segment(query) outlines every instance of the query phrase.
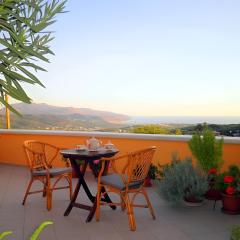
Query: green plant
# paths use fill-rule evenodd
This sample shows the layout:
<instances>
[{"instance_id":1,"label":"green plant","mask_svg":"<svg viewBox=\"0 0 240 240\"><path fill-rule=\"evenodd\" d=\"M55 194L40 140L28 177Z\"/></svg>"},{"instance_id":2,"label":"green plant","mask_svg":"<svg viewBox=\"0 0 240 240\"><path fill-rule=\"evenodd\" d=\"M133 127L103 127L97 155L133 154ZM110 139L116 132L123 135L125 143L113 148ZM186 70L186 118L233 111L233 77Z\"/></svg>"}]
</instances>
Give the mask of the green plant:
<instances>
[{"instance_id":1,"label":"green plant","mask_svg":"<svg viewBox=\"0 0 240 240\"><path fill-rule=\"evenodd\" d=\"M148 176L150 179L155 180L158 174L158 167L152 164L151 164L149 169Z\"/></svg>"},{"instance_id":2,"label":"green plant","mask_svg":"<svg viewBox=\"0 0 240 240\"><path fill-rule=\"evenodd\" d=\"M193 135L191 141L190 139L189 146L191 151L193 155L197 159L198 163L203 171L207 174L208 173L210 169L215 168L219 171L222 166L223 162L222 155L223 139L216 140L214 133L205 126L203 132L201 133L199 132Z\"/></svg>"},{"instance_id":3,"label":"green plant","mask_svg":"<svg viewBox=\"0 0 240 240\"><path fill-rule=\"evenodd\" d=\"M39 225L30 237L30 240L37 240L40 234L44 229L47 225L50 225L54 223L51 221L45 221ZM0 240L4 239L7 236L13 233L10 231L4 231L4 232L0 234Z\"/></svg>"},{"instance_id":4,"label":"green plant","mask_svg":"<svg viewBox=\"0 0 240 240\"><path fill-rule=\"evenodd\" d=\"M224 193L228 195L231 195L236 196L240 195L240 168L236 165L233 165L229 166L228 170L217 176L216 181L216 188L220 190Z\"/></svg>"},{"instance_id":5,"label":"green plant","mask_svg":"<svg viewBox=\"0 0 240 240\"><path fill-rule=\"evenodd\" d=\"M240 226L238 225L239 226L234 226L232 229L231 233L231 237L230 240L240 240Z\"/></svg>"},{"instance_id":6,"label":"green plant","mask_svg":"<svg viewBox=\"0 0 240 240\"><path fill-rule=\"evenodd\" d=\"M49 44L53 38L50 31L47 28L55 22L54 17L59 13L63 12L65 1L54 0L50 1L46 0L0 0L0 81L0 102L12 111L16 113L18 112L6 102L5 95L6 94L19 101L27 103L31 103L31 98L26 93L22 86L23 83L32 84L37 84L41 86L44 86L38 78L34 75L33 70L38 71L46 71L45 69L36 64L38 60L49 62L47 55L50 54L54 54L50 49Z\"/></svg>"},{"instance_id":7,"label":"green plant","mask_svg":"<svg viewBox=\"0 0 240 240\"><path fill-rule=\"evenodd\" d=\"M138 125L134 126L131 130L131 132L136 133L153 134L168 134L170 133L170 129L168 127L164 127L157 124L148 124L146 125Z\"/></svg>"},{"instance_id":8,"label":"green plant","mask_svg":"<svg viewBox=\"0 0 240 240\"><path fill-rule=\"evenodd\" d=\"M185 199L193 197L197 200L202 200L207 189L208 185L207 177L199 171L193 167L191 158L188 157L180 161L177 157L173 157L172 162L162 167L162 178L159 182L159 187L161 195L168 201L175 203L180 202Z\"/></svg>"}]
</instances>

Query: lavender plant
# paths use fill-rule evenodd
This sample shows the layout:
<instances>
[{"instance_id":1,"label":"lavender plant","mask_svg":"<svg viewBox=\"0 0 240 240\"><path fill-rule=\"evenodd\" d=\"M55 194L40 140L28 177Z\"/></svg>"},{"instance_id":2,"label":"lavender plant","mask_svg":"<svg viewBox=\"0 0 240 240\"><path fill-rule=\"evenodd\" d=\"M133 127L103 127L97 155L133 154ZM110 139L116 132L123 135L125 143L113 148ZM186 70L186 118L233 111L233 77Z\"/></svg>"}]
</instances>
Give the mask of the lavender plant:
<instances>
[{"instance_id":1,"label":"lavender plant","mask_svg":"<svg viewBox=\"0 0 240 240\"><path fill-rule=\"evenodd\" d=\"M186 198L193 197L197 200L202 200L207 189L208 185L207 177L199 171L193 167L192 163L192 159L188 157L182 160L177 159L174 156L171 164L166 165L162 167L162 178L159 183L159 188L161 196L168 201L174 203L178 203L182 201Z\"/></svg>"}]
</instances>

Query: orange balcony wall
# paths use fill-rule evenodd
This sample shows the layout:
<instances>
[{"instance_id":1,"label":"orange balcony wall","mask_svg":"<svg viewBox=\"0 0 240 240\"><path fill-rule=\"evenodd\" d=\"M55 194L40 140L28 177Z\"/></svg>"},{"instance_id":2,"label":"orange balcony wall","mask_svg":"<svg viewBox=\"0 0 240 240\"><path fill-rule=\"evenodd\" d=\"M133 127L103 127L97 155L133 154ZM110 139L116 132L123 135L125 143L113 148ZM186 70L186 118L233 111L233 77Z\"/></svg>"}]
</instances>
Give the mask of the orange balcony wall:
<instances>
[{"instance_id":1,"label":"orange balcony wall","mask_svg":"<svg viewBox=\"0 0 240 240\"><path fill-rule=\"evenodd\" d=\"M105 133L95 132L91 133L87 132L53 131L24 130L0 130L0 162L10 164L23 165L27 165L25 154L22 145L25 140L36 140L50 143L62 148L74 148L78 144L85 144L86 140L93 136L99 139L106 144L109 140L121 151L119 152L124 153L143 148L153 145L157 147L157 151L154 157L154 163L165 164L170 162L172 153L177 152L180 157L191 156L191 153L188 146L188 142L191 138L191 136L159 135L134 134L118 133ZM235 138L225 137L224 142L223 157L225 161L224 168L232 164L240 164L240 138ZM64 165L60 157L55 164L58 166Z\"/></svg>"}]
</instances>

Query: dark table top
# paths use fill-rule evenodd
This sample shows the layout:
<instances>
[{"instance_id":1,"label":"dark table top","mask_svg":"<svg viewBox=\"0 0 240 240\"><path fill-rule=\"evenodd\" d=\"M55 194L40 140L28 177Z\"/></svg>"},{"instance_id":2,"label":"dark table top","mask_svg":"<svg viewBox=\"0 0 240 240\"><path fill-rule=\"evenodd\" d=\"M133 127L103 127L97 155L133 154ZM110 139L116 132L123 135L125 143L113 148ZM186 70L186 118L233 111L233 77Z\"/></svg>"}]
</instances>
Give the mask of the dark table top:
<instances>
[{"instance_id":1,"label":"dark table top","mask_svg":"<svg viewBox=\"0 0 240 240\"><path fill-rule=\"evenodd\" d=\"M103 147L102 147L97 150L93 151L89 150L83 150L71 149L61 150L60 152L65 158L83 160L94 160L99 159L103 157L111 157L118 153L120 151L117 149L107 149Z\"/></svg>"}]
</instances>

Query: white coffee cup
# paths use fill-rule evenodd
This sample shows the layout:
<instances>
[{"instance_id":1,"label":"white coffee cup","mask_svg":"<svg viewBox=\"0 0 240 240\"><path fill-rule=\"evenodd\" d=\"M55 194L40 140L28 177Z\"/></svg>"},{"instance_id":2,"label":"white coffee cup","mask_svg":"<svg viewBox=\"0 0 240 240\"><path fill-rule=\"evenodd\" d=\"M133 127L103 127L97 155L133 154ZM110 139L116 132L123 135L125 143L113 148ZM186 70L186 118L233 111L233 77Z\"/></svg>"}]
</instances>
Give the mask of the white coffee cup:
<instances>
[{"instance_id":1,"label":"white coffee cup","mask_svg":"<svg viewBox=\"0 0 240 240\"><path fill-rule=\"evenodd\" d=\"M112 142L107 142L109 143L105 144L105 148L109 150L114 149L115 148L114 144L110 143Z\"/></svg>"}]
</instances>

